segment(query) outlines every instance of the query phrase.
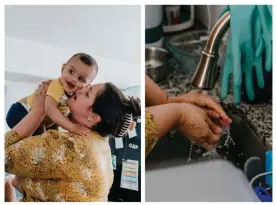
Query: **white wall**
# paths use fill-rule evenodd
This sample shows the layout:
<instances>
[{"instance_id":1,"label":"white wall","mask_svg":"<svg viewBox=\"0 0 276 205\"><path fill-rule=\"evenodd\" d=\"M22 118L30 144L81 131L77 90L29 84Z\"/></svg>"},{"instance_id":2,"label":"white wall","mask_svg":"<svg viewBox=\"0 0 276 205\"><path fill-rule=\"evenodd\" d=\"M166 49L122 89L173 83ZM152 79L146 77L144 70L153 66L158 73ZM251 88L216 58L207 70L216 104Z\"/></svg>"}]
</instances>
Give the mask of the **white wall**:
<instances>
[{"instance_id":1,"label":"white wall","mask_svg":"<svg viewBox=\"0 0 276 205\"><path fill-rule=\"evenodd\" d=\"M40 43L36 42L29 41L17 38L6 36L5 43L6 44L5 51L5 70L9 72L38 76L49 78L56 78L60 76L61 68L62 64L68 60L73 54L79 52L79 50L61 48ZM140 84L140 65L133 64L126 62L115 60L93 55L93 53L89 52L88 53L90 54L95 58L99 66L99 71L94 83L101 82L105 82L110 81L121 88L123 88ZM85 50L81 52L87 52Z\"/></svg>"},{"instance_id":2,"label":"white wall","mask_svg":"<svg viewBox=\"0 0 276 205\"><path fill-rule=\"evenodd\" d=\"M99 56L109 59L119 60L135 64L140 64L141 32L141 7L138 5L107 5L105 6L97 5L17 5L5 5L5 35L8 36L46 44L67 49L76 49L79 53L84 50L89 51L92 55Z\"/></svg>"},{"instance_id":3,"label":"white wall","mask_svg":"<svg viewBox=\"0 0 276 205\"><path fill-rule=\"evenodd\" d=\"M135 87L130 87L126 89L123 90L123 93L128 96L130 96L137 97L141 99L141 86L133 86Z\"/></svg>"}]
</instances>

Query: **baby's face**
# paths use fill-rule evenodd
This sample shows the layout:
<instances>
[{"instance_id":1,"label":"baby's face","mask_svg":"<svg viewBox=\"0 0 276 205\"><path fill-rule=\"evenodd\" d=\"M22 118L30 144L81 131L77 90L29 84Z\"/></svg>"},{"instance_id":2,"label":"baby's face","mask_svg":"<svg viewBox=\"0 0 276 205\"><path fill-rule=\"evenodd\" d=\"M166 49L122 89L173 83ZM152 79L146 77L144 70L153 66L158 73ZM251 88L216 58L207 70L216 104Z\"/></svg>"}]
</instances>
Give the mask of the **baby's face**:
<instances>
[{"instance_id":1,"label":"baby's face","mask_svg":"<svg viewBox=\"0 0 276 205\"><path fill-rule=\"evenodd\" d=\"M94 65L91 66L87 65L81 61L78 57L74 58L73 58L66 63L68 64L64 64L62 68L61 82L65 91L69 94L75 93L76 92L92 82L96 75L96 71Z\"/></svg>"}]
</instances>

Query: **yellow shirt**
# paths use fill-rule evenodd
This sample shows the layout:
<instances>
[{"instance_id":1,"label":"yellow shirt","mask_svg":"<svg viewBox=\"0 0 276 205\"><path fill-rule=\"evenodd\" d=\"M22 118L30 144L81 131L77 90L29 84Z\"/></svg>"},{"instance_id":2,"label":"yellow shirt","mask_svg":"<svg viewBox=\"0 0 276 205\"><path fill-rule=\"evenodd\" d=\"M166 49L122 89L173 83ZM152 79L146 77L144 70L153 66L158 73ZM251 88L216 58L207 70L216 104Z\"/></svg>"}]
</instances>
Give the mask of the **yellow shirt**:
<instances>
[{"instance_id":1,"label":"yellow shirt","mask_svg":"<svg viewBox=\"0 0 276 205\"><path fill-rule=\"evenodd\" d=\"M157 123L153 115L146 109L145 126L145 148L146 146L145 151L146 156L150 153L155 146L159 138L157 134L157 129L159 125Z\"/></svg>"},{"instance_id":2,"label":"yellow shirt","mask_svg":"<svg viewBox=\"0 0 276 205\"><path fill-rule=\"evenodd\" d=\"M60 132L53 130L48 131L39 136L34 136L26 138L20 136L14 131L10 131L6 133L5 144L5 171L19 176L19 184L25 196L20 200L24 202L38 201L59 202L63 201L72 202L107 201L108 197L109 191L113 183L113 171L110 147L108 138L101 136L93 131L89 136L80 136L73 134Z\"/></svg>"},{"instance_id":3,"label":"yellow shirt","mask_svg":"<svg viewBox=\"0 0 276 205\"><path fill-rule=\"evenodd\" d=\"M64 116L68 116L69 112L69 107L68 109L67 101L68 97L66 95L63 87L59 79L55 79L54 81L53 79L48 88L46 95L51 97L57 101L58 103L58 107L61 112ZM30 108L31 109L33 105L34 99L34 93L27 97L27 104ZM48 124L49 126L53 124L53 122L47 117L48 118L44 119L44 123L46 123L46 128Z\"/></svg>"}]
</instances>

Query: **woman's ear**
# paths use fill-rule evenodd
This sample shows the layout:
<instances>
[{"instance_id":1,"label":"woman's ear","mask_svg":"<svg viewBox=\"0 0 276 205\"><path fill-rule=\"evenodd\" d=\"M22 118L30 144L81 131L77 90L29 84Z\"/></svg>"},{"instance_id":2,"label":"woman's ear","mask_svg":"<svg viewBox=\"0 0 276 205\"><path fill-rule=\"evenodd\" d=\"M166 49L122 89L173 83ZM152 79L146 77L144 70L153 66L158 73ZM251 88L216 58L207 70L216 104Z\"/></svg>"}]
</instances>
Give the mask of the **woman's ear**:
<instances>
[{"instance_id":1,"label":"woman's ear","mask_svg":"<svg viewBox=\"0 0 276 205\"><path fill-rule=\"evenodd\" d=\"M130 123L128 128L131 132L136 126L136 123L134 121L130 121L132 122Z\"/></svg>"},{"instance_id":2,"label":"woman's ear","mask_svg":"<svg viewBox=\"0 0 276 205\"><path fill-rule=\"evenodd\" d=\"M101 118L98 114L94 113L92 115L88 116L88 121L92 122L97 123L101 121Z\"/></svg>"}]
</instances>

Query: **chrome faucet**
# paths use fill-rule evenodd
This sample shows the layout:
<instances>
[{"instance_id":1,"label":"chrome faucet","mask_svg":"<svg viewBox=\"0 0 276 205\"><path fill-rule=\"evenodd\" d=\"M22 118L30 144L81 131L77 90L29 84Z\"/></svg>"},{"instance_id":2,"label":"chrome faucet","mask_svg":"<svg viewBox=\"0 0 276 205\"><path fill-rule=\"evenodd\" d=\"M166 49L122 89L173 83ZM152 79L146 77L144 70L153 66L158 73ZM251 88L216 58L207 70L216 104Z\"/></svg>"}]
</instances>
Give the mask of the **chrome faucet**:
<instances>
[{"instance_id":1,"label":"chrome faucet","mask_svg":"<svg viewBox=\"0 0 276 205\"><path fill-rule=\"evenodd\" d=\"M192 85L197 88L199 89L206 90L210 90L214 88L216 82L219 75L219 67L217 63L219 56L219 50L221 43L222 39L227 31L230 27L230 12L228 11L224 13L214 26L211 31L208 38L205 48L202 52L202 55L198 66L192 78Z\"/></svg>"}]
</instances>

